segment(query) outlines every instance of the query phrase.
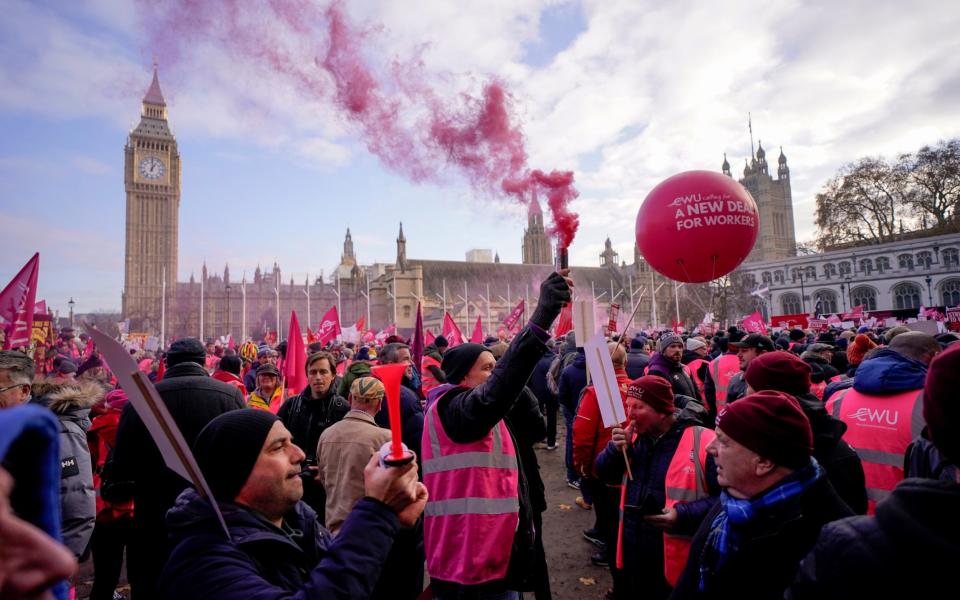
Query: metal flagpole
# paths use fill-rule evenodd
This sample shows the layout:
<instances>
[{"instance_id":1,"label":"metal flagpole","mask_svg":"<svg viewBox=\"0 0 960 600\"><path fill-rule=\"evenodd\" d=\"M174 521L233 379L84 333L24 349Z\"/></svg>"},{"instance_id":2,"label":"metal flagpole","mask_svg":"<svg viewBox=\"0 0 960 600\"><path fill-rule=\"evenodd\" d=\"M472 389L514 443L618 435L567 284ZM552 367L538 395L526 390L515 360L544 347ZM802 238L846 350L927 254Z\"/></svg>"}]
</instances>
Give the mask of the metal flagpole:
<instances>
[{"instance_id":1,"label":"metal flagpole","mask_svg":"<svg viewBox=\"0 0 960 600\"><path fill-rule=\"evenodd\" d=\"M307 328L310 329L312 321L311 318L311 309L310 286L310 277L308 272L306 280L306 291L305 291L307 302Z\"/></svg>"},{"instance_id":2,"label":"metal flagpole","mask_svg":"<svg viewBox=\"0 0 960 600\"><path fill-rule=\"evenodd\" d=\"M204 281L205 277L201 275L200 298L200 307L199 330L199 338L202 344L204 337L203 339L204 326Z\"/></svg>"},{"instance_id":3,"label":"metal flagpole","mask_svg":"<svg viewBox=\"0 0 960 600\"><path fill-rule=\"evenodd\" d=\"M165 312L166 290L166 270L164 265L162 272L162 287L161 310L161 320L160 343L160 347L161 349L165 347L164 343L165 339Z\"/></svg>"},{"instance_id":4,"label":"metal flagpole","mask_svg":"<svg viewBox=\"0 0 960 600\"><path fill-rule=\"evenodd\" d=\"M342 322L343 317L341 299L341 283L338 271L336 275L337 279L337 304L338 316Z\"/></svg>"},{"instance_id":5,"label":"metal flagpole","mask_svg":"<svg viewBox=\"0 0 960 600\"><path fill-rule=\"evenodd\" d=\"M678 292L678 288L677 283L675 280L673 283L675 295L675 304L676 318L676 322L679 326L680 320L679 305Z\"/></svg>"},{"instance_id":6,"label":"metal flagpole","mask_svg":"<svg viewBox=\"0 0 960 600\"><path fill-rule=\"evenodd\" d=\"M488 282L486 288L486 299L487 311L486 309L487 317L487 327L491 327L492 322L491 318L490 293L490 287Z\"/></svg>"},{"instance_id":7,"label":"metal flagpole","mask_svg":"<svg viewBox=\"0 0 960 600\"><path fill-rule=\"evenodd\" d=\"M242 320L241 343L246 342L246 304L245 281L245 273L242 282Z\"/></svg>"},{"instance_id":8,"label":"metal flagpole","mask_svg":"<svg viewBox=\"0 0 960 600\"><path fill-rule=\"evenodd\" d=\"M279 271L275 275L275 294L276 316L276 340L278 344L281 340L280 314L280 310L279 299L280 299L279 292L280 281L279 280Z\"/></svg>"},{"instance_id":9,"label":"metal flagpole","mask_svg":"<svg viewBox=\"0 0 960 600\"><path fill-rule=\"evenodd\" d=\"M469 331L469 310L468 289L468 285L466 279L464 282L464 291L465 317L465 326L463 331Z\"/></svg>"},{"instance_id":10,"label":"metal flagpole","mask_svg":"<svg viewBox=\"0 0 960 600\"><path fill-rule=\"evenodd\" d=\"M367 304L367 315L366 328L372 328L371 312L370 301L370 278L368 273L365 274L366 284L366 288L367 292L366 296Z\"/></svg>"},{"instance_id":11,"label":"metal flagpole","mask_svg":"<svg viewBox=\"0 0 960 600\"><path fill-rule=\"evenodd\" d=\"M651 287L652 309L652 318L653 324L652 324L655 329L658 327L658 320L656 300L656 286L654 277L652 269L650 274L651 278Z\"/></svg>"}]
</instances>

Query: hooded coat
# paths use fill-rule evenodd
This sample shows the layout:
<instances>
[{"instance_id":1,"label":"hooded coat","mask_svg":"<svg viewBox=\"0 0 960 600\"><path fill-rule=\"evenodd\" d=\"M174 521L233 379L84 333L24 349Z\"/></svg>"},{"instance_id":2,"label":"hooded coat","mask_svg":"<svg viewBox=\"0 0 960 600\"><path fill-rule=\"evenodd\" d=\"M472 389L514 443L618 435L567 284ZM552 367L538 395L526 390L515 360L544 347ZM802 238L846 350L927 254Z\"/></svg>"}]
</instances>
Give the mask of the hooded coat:
<instances>
[{"instance_id":1,"label":"hooded coat","mask_svg":"<svg viewBox=\"0 0 960 600\"><path fill-rule=\"evenodd\" d=\"M812 550L801 563L797 576L786 596L793 599L808 598L818 600L850 598L932 598L952 594L948 590L953 587L949 577L960 560L960 513L956 510L960 503L960 485L955 481L923 479L904 479L888 498L877 505L875 516L859 516L840 520L826 525Z\"/></svg>"},{"instance_id":2,"label":"hooded coat","mask_svg":"<svg viewBox=\"0 0 960 600\"><path fill-rule=\"evenodd\" d=\"M78 558L84 554L92 536L96 514L96 495L93 483L93 471L87 439L87 431L91 424L89 408L103 397L103 388L95 382L79 380L66 380L46 379L33 383L31 402L48 408L57 416L59 423L60 461L61 469L60 490L63 542Z\"/></svg>"},{"instance_id":3,"label":"hooded coat","mask_svg":"<svg viewBox=\"0 0 960 600\"><path fill-rule=\"evenodd\" d=\"M898 394L906 391L923 389L928 367L921 362L903 355L887 348L878 349L870 359L863 361L858 368L854 379L853 388L860 393L878 396Z\"/></svg>"},{"instance_id":4,"label":"hooded coat","mask_svg":"<svg viewBox=\"0 0 960 600\"><path fill-rule=\"evenodd\" d=\"M702 399L697 386L693 379L688 375L682 362L676 363L666 358L657 351L652 356L648 368L648 375L658 375L668 380L671 384L674 393L691 397L702 403Z\"/></svg>"},{"instance_id":5,"label":"hooded coat","mask_svg":"<svg viewBox=\"0 0 960 600\"><path fill-rule=\"evenodd\" d=\"M284 529L278 528L253 511L233 503L223 502L219 504L232 539L227 542L212 507L190 487L181 495L167 517L167 525L174 549L160 579L160 596L164 598L193 599L241 598L252 599L349 599L370 597L399 528L399 522L394 512L385 504L369 498L361 499L347 517L335 543L326 529L319 525L314 512L304 502L298 502L284 517Z\"/></svg>"},{"instance_id":6,"label":"hooded coat","mask_svg":"<svg viewBox=\"0 0 960 600\"><path fill-rule=\"evenodd\" d=\"M354 380L358 378L371 376L371 363L364 361L355 361L347 367L339 384L337 391L339 395L345 398L349 398L350 389Z\"/></svg>"}]
</instances>

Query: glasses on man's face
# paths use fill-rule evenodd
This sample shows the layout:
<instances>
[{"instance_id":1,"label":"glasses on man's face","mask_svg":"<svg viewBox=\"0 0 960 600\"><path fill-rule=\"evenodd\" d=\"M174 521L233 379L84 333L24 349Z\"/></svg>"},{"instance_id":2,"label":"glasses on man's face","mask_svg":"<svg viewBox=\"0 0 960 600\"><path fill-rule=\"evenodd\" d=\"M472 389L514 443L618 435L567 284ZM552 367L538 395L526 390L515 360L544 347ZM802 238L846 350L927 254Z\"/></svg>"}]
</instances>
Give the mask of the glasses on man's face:
<instances>
[{"instance_id":1,"label":"glasses on man's face","mask_svg":"<svg viewBox=\"0 0 960 600\"><path fill-rule=\"evenodd\" d=\"M12 385L0 388L0 393L3 393L7 391L15 388L20 387L25 384L14 384Z\"/></svg>"}]
</instances>

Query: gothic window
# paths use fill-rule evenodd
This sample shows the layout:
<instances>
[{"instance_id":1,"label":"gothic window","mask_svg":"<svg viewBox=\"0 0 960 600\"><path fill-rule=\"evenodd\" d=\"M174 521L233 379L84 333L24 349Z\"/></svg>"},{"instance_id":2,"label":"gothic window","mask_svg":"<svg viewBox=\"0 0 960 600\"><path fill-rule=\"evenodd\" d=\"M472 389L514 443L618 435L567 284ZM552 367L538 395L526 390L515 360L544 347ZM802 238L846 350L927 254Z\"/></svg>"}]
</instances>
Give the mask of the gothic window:
<instances>
[{"instance_id":1,"label":"gothic window","mask_svg":"<svg viewBox=\"0 0 960 600\"><path fill-rule=\"evenodd\" d=\"M816 312L823 314L837 313L837 294L831 290L819 290L814 294L815 308Z\"/></svg>"},{"instance_id":2,"label":"gothic window","mask_svg":"<svg viewBox=\"0 0 960 600\"><path fill-rule=\"evenodd\" d=\"M860 260L859 265L860 270L864 273L869 275L873 269L873 263L871 259L867 258Z\"/></svg>"},{"instance_id":3,"label":"gothic window","mask_svg":"<svg viewBox=\"0 0 960 600\"><path fill-rule=\"evenodd\" d=\"M850 290L850 298L851 308L861 305L863 305L865 311L871 311L876 310L877 302L877 293L873 288L865 286L861 286Z\"/></svg>"},{"instance_id":4,"label":"gothic window","mask_svg":"<svg viewBox=\"0 0 960 600\"><path fill-rule=\"evenodd\" d=\"M942 251L942 261L945 266L956 266L960 265L960 251L955 248L947 248Z\"/></svg>"},{"instance_id":5,"label":"gothic window","mask_svg":"<svg viewBox=\"0 0 960 600\"><path fill-rule=\"evenodd\" d=\"M890 270L891 268L889 258L885 257L878 257L876 260L876 267L878 271L882 274L886 270Z\"/></svg>"},{"instance_id":6,"label":"gothic window","mask_svg":"<svg viewBox=\"0 0 960 600\"><path fill-rule=\"evenodd\" d=\"M921 291L919 286L908 282L904 282L894 287L891 291L894 302L894 308L899 310L902 309L919 308L921 301Z\"/></svg>"},{"instance_id":7,"label":"gothic window","mask_svg":"<svg viewBox=\"0 0 960 600\"><path fill-rule=\"evenodd\" d=\"M410 318L411 314L411 307L409 306L404 306L403 309L403 318L408 319L406 318Z\"/></svg>"},{"instance_id":8,"label":"gothic window","mask_svg":"<svg viewBox=\"0 0 960 600\"><path fill-rule=\"evenodd\" d=\"M793 268L791 271L791 278L793 282L796 282L798 279L802 279L803 273L801 269L799 268Z\"/></svg>"},{"instance_id":9,"label":"gothic window","mask_svg":"<svg viewBox=\"0 0 960 600\"><path fill-rule=\"evenodd\" d=\"M841 261L838 266L840 275L849 275L851 272L851 263L847 261Z\"/></svg>"},{"instance_id":10,"label":"gothic window","mask_svg":"<svg viewBox=\"0 0 960 600\"><path fill-rule=\"evenodd\" d=\"M929 269L932 263L932 253L928 251L922 251L917 253L916 258L916 262L918 266L921 266L926 269Z\"/></svg>"},{"instance_id":11,"label":"gothic window","mask_svg":"<svg viewBox=\"0 0 960 600\"><path fill-rule=\"evenodd\" d=\"M960 305L960 279L952 279L942 282L940 286L942 293L942 304L948 307L952 307Z\"/></svg>"},{"instance_id":12,"label":"gothic window","mask_svg":"<svg viewBox=\"0 0 960 600\"><path fill-rule=\"evenodd\" d=\"M913 255L909 254L902 254L898 256L898 265L900 269L904 269L913 270L914 266L914 259Z\"/></svg>"},{"instance_id":13,"label":"gothic window","mask_svg":"<svg viewBox=\"0 0 960 600\"><path fill-rule=\"evenodd\" d=\"M763 284L764 283L768 285L772 284L772 276L770 272L766 271L761 274Z\"/></svg>"},{"instance_id":14,"label":"gothic window","mask_svg":"<svg viewBox=\"0 0 960 600\"><path fill-rule=\"evenodd\" d=\"M779 270L774 272L774 278L775 282L779 284L783 284L784 282L784 272Z\"/></svg>"},{"instance_id":15,"label":"gothic window","mask_svg":"<svg viewBox=\"0 0 960 600\"><path fill-rule=\"evenodd\" d=\"M814 266L808 266L805 270L805 276L807 280L816 279L816 270Z\"/></svg>"},{"instance_id":16,"label":"gothic window","mask_svg":"<svg viewBox=\"0 0 960 600\"><path fill-rule=\"evenodd\" d=\"M829 279L837 275L836 266L832 263L826 263L823 267L824 273L827 279Z\"/></svg>"},{"instance_id":17,"label":"gothic window","mask_svg":"<svg viewBox=\"0 0 960 600\"><path fill-rule=\"evenodd\" d=\"M799 295L795 293L789 293L781 295L781 302L783 314L789 315L796 314L803 312Z\"/></svg>"}]
</instances>

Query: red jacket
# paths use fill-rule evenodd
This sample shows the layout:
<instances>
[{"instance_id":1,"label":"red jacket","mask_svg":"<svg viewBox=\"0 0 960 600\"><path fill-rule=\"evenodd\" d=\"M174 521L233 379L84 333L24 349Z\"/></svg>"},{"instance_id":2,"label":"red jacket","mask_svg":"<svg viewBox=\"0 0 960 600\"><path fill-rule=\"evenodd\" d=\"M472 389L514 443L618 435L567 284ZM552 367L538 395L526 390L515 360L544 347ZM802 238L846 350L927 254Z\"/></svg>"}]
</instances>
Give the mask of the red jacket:
<instances>
[{"instance_id":1,"label":"red jacket","mask_svg":"<svg viewBox=\"0 0 960 600\"><path fill-rule=\"evenodd\" d=\"M225 383L232 385L238 389L245 398L247 395L247 390L241 379L237 376L229 372L218 369L212 374L212 378Z\"/></svg>"},{"instance_id":2,"label":"red jacket","mask_svg":"<svg viewBox=\"0 0 960 600\"><path fill-rule=\"evenodd\" d=\"M574 470L578 473L596 478L595 459L606 447L612 436L612 428L604 427L594 386L588 386L583 392L573 425L573 460ZM624 369L616 369L615 371L623 405L626 414L626 392L631 380Z\"/></svg>"}]
</instances>

